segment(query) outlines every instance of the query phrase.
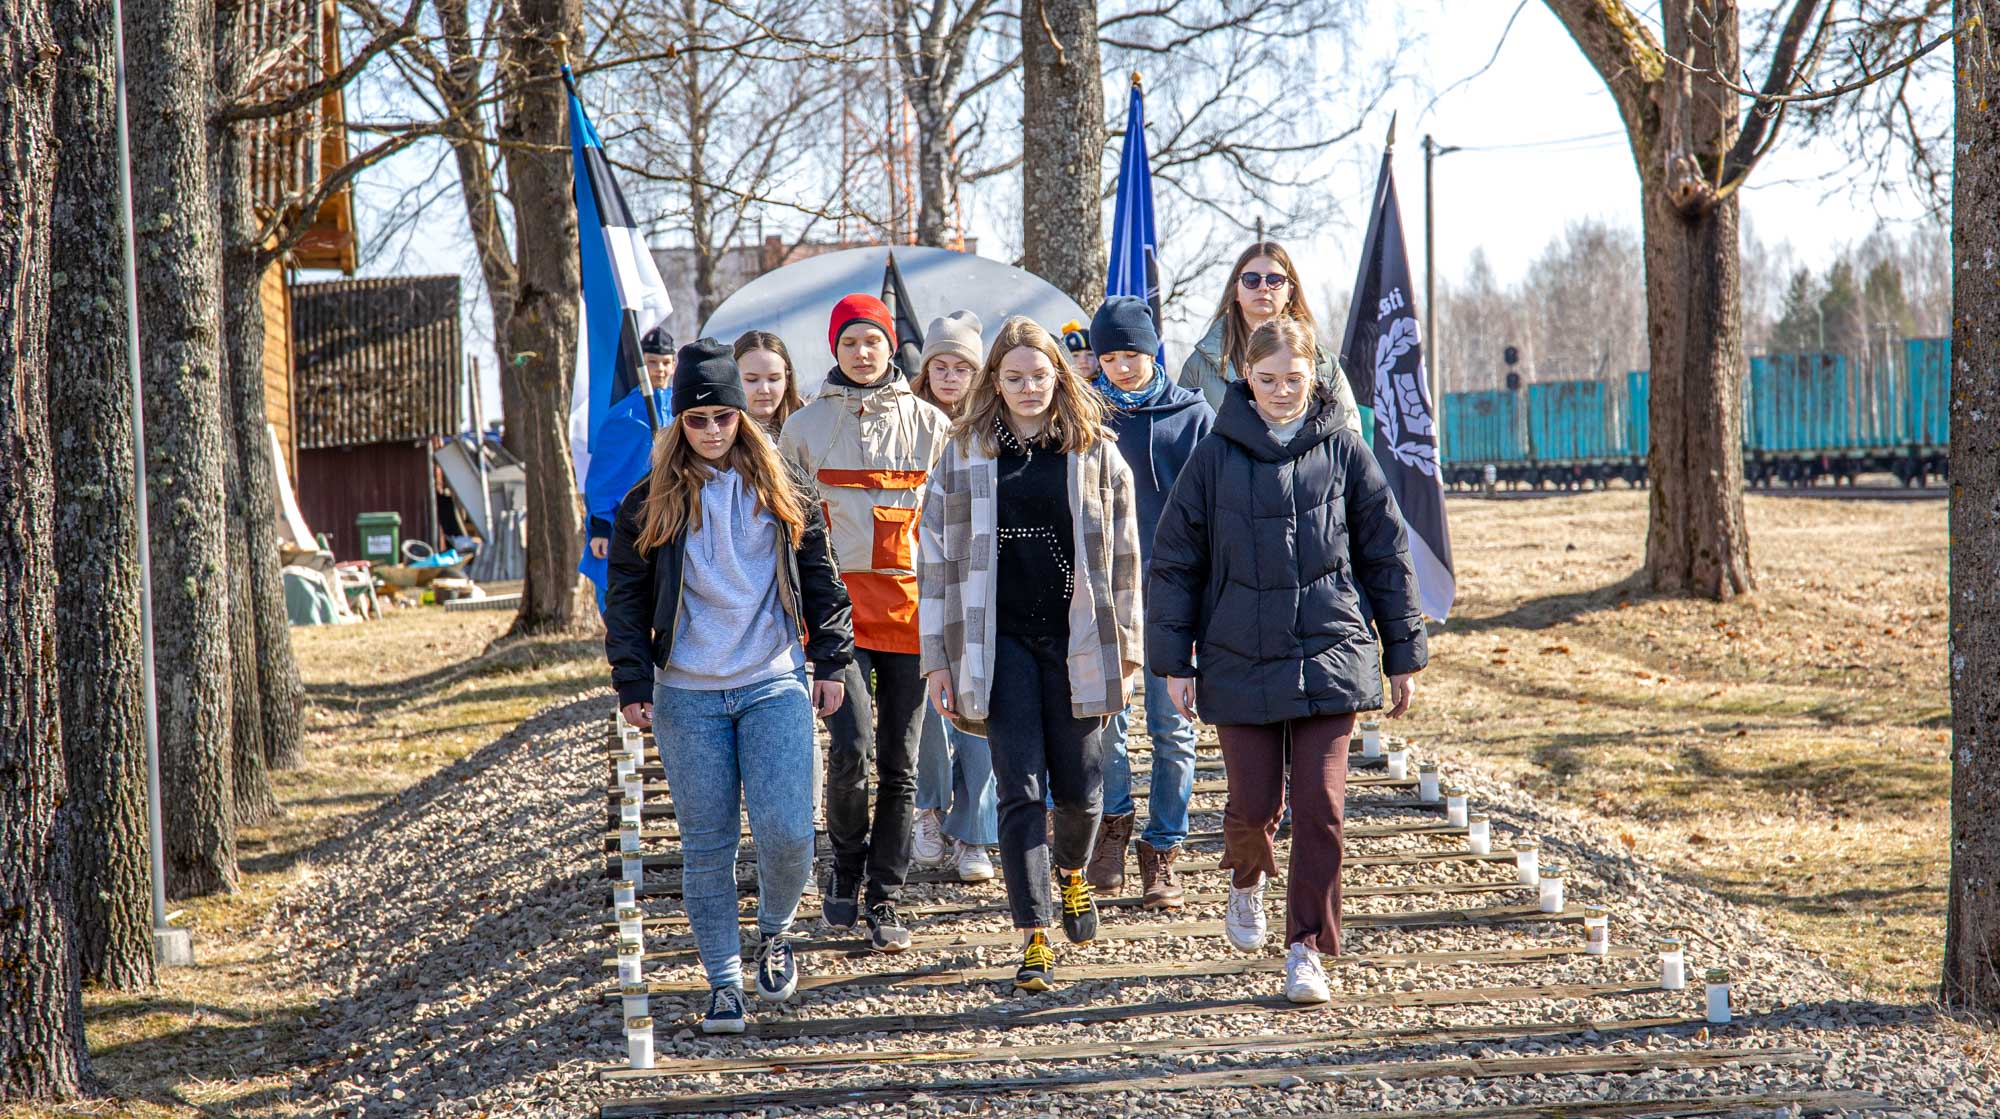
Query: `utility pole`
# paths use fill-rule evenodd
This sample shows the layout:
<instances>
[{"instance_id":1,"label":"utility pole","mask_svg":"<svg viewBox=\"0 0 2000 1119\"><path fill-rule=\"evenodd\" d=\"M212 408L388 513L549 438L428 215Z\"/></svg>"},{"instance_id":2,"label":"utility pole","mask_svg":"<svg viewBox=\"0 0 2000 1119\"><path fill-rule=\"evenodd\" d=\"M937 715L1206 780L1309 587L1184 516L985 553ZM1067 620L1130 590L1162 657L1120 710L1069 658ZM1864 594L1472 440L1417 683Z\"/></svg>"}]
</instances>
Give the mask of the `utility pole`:
<instances>
[{"instance_id":1,"label":"utility pole","mask_svg":"<svg viewBox=\"0 0 2000 1119\"><path fill-rule=\"evenodd\" d=\"M1439 145L1431 134L1426 134L1423 141L1425 168L1425 249L1426 289L1424 307L1425 322L1422 342L1430 372L1432 404L1438 418L1435 430L1439 462L1444 459L1444 402L1442 389L1441 354L1435 330L1435 226L1433 193L1433 165L1435 158L1461 150L1456 146Z\"/></svg>"}]
</instances>

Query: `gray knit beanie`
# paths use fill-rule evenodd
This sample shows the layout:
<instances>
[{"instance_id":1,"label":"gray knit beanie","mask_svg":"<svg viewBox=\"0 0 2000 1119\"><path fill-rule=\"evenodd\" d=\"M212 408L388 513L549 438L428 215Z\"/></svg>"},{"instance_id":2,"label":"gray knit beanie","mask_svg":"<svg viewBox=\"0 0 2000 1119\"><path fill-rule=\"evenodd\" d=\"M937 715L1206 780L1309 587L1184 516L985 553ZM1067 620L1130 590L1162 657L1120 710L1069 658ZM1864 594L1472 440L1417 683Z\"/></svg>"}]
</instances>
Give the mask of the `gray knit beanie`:
<instances>
[{"instance_id":1,"label":"gray knit beanie","mask_svg":"<svg viewBox=\"0 0 2000 1119\"><path fill-rule=\"evenodd\" d=\"M976 368L983 362L982 325L978 317L970 310L958 310L932 321L924 333L926 341L920 356L919 369L927 365L934 356L952 354L962 357Z\"/></svg>"}]
</instances>

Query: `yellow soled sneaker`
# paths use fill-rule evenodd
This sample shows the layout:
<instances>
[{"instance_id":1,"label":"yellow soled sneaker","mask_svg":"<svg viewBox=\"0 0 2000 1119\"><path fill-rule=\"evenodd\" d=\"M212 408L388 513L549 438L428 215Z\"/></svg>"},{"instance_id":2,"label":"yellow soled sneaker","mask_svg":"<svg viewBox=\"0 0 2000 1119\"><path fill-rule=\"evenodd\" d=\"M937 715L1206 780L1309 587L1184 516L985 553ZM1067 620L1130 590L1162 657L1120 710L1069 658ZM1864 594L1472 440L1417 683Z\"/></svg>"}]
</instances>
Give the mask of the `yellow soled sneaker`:
<instances>
[{"instance_id":1,"label":"yellow soled sneaker","mask_svg":"<svg viewBox=\"0 0 2000 1119\"><path fill-rule=\"evenodd\" d=\"M1088 944L1095 939L1098 929L1098 915L1091 887L1080 869L1062 873L1058 880L1065 935L1071 943Z\"/></svg>"},{"instance_id":2,"label":"yellow soled sneaker","mask_svg":"<svg viewBox=\"0 0 2000 1119\"><path fill-rule=\"evenodd\" d=\"M1054 954L1044 931L1036 930L1024 948L1022 964L1018 970L1015 979L1015 988L1030 991L1047 991L1052 987Z\"/></svg>"}]
</instances>

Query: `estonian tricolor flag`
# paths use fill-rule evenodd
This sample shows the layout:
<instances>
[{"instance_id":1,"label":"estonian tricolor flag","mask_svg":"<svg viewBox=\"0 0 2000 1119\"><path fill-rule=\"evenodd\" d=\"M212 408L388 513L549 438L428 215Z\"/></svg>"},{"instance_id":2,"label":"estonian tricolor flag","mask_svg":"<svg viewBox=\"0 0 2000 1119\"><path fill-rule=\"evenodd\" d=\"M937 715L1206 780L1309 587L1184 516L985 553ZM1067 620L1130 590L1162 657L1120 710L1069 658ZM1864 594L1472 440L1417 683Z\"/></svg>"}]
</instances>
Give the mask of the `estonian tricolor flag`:
<instances>
[{"instance_id":1,"label":"estonian tricolor flag","mask_svg":"<svg viewBox=\"0 0 2000 1119\"><path fill-rule=\"evenodd\" d=\"M646 381L639 339L672 312L668 293L643 235L637 230L597 135L577 94L571 69L566 64L561 71L568 92L575 203L577 207L583 305L569 427L578 489L582 489L600 434L615 406Z\"/></svg>"},{"instance_id":2,"label":"estonian tricolor flag","mask_svg":"<svg viewBox=\"0 0 2000 1119\"><path fill-rule=\"evenodd\" d=\"M1145 121L1143 91L1140 75L1133 74L1119 168L1106 289L1106 296L1135 296L1146 300L1151 308L1156 332L1163 341L1158 357L1163 368L1165 363L1164 343L1165 325L1163 320L1150 169L1144 129Z\"/></svg>"},{"instance_id":3,"label":"estonian tricolor flag","mask_svg":"<svg viewBox=\"0 0 2000 1119\"><path fill-rule=\"evenodd\" d=\"M1373 406L1375 422L1371 446L1409 529L1409 544L1418 581L1420 606L1427 617L1445 621L1455 598L1455 577L1437 451L1436 412L1431 401L1404 237L1389 154L1385 151L1341 351L1343 362L1357 386L1357 404Z\"/></svg>"}]
</instances>

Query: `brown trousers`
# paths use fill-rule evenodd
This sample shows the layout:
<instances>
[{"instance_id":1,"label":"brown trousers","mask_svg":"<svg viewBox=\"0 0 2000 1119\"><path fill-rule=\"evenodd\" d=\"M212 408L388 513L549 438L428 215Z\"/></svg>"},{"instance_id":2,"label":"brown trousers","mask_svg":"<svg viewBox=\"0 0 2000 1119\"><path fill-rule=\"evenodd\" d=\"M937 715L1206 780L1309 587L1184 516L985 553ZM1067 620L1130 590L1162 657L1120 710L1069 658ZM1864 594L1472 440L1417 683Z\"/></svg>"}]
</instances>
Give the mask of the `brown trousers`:
<instances>
[{"instance_id":1,"label":"brown trousers","mask_svg":"<svg viewBox=\"0 0 2000 1119\"><path fill-rule=\"evenodd\" d=\"M1303 941L1325 954L1339 954L1345 787L1353 713L1294 719L1287 723L1217 726L1229 786L1224 818L1225 852L1220 866L1233 870L1232 883L1247 887L1261 874L1275 880L1277 867L1273 844L1287 801L1287 756L1289 752L1292 853L1286 889L1286 946Z\"/></svg>"}]
</instances>

